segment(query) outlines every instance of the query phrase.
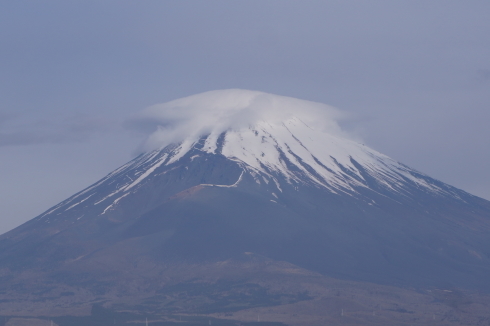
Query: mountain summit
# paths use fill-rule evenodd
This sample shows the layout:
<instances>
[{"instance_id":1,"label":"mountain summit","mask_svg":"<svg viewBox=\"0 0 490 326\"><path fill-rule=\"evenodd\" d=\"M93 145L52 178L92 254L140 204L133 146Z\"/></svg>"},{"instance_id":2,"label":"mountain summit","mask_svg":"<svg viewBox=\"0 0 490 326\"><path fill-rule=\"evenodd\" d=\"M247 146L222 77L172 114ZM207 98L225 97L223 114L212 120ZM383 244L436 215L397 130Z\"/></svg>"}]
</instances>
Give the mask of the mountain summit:
<instances>
[{"instance_id":1,"label":"mountain summit","mask_svg":"<svg viewBox=\"0 0 490 326\"><path fill-rule=\"evenodd\" d=\"M287 275L291 277L329 277L351 282L367 282L405 288L449 287L490 291L490 203L408 167L366 146L346 138L335 121L341 113L326 105L252 91L226 90L203 93L150 108L135 119L137 125L156 128L145 146L149 150L109 174L103 179L0 238L0 263L6 292L16 288L74 293L72 304L105 301L115 305L143 304L150 296L153 300L145 306L160 311L187 311L203 309L224 282L250 284L251 277L264 286L268 275ZM187 303L172 296L176 285L195 284L211 284L203 299L196 300L186 289ZM302 291L282 295L282 303L301 301ZM243 300L237 299L231 306L243 308ZM226 306L211 311L232 309Z\"/></svg>"}]
</instances>

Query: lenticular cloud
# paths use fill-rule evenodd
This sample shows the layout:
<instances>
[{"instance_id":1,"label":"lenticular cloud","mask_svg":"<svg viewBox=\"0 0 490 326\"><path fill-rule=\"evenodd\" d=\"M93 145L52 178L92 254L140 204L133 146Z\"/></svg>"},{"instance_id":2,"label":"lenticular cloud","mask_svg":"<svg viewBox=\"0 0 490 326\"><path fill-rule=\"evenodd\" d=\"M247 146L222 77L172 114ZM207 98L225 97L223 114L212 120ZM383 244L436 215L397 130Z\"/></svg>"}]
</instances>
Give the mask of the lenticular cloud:
<instances>
[{"instance_id":1,"label":"lenticular cloud","mask_svg":"<svg viewBox=\"0 0 490 326\"><path fill-rule=\"evenodd\" d=\"M197 137L211 133L220 133L229 129L235 129L246 128L262 121L273 123L279 123L293 117L298 118L309 126L323 132L344 137L346 136L339 126L338 121L347 115L335 108L324 104L256 91L236 89L228 89L205 92L165 103L154 105L144 110L130 121L130 125L151 133L145 143L144 149L149 150L159 148L169 144L179 142L190 137Z\"/></svg>"}]
</instances>

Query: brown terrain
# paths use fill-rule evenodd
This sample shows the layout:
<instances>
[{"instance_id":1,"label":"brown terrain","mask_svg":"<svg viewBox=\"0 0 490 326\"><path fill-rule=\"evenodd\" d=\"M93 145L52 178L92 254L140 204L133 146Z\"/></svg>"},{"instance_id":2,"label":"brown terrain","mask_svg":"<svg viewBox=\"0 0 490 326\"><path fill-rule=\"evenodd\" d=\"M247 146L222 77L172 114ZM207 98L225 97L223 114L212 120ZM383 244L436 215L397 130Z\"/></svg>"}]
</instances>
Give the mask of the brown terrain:
<instances>
[{"instance_id":1,"label":"brown terrain","mask_svg":"<svg viewBox=\"0 0 490 326\"><path fill-rule=\"evenodd\" d=\"M345 281L324 276L285 262L272 261L251 253L244 253L249 261L226 261L204 265L173 265L166 268L160 284L148 283L144 279L155 279L150 271L145 274L142 270L162 271L141 263L141 270L128 268L126 275L140 275L140 278L128 277L126 292L122 294L121 289L99 296L80 288L44 287L42 279L33 277L27 282L28 275L24 275L24 282L31 287L45 290L26 294L14 291L0 294L0 311L7 326L25 326L50 325L51 319L61 316L90 316L93 304L100 304L109 309L137 313L137 306L145 305L152 317L148 320L150 325L165 325L173 322L187 325L186 320L190 317L209 318L216 324L220 320L234 326L237 322L259 324L270 322L296 325L490 325L490 296L478 292L451 288L403 288L364 282ZM138 320L123 323L137 325ZM164 294L157 289L167 289ZM177 287L173 290L167 290L173 286ZM257 289L262 295L256 295ZM269 301L263 302L265 296Z\"/></svg>"}]
</instances>

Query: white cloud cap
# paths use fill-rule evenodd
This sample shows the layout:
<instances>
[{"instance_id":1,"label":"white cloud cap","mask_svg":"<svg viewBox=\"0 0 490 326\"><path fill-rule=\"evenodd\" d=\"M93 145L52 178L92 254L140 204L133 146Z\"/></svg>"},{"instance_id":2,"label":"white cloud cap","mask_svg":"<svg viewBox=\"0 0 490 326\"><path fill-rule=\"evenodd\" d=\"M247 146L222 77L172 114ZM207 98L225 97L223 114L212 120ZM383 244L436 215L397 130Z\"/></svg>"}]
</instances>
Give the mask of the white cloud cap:
<instances>
[{"instance_id":1,"label":"white cloud cap","mask_svg":"<svg viewBox=\"0 0 490 326\"><path fill-rule=\"evenodd\" d=\"M298 118L311 127L321 131L343 137L347 136L338 125L338 121L348 116L344 113L333 107L320 103L256 91L236 89L210 91L171 101L166 103L153 105L144 110L131 120L130 124L134 127L152 132L144 144L144 149L149 150L162 147L172 143L179 142L190 137L197 137L211 133L215 134L231 129L247 128L261 121L273 123L280 123L293 117Z\"/></svg>"}]
</instances>

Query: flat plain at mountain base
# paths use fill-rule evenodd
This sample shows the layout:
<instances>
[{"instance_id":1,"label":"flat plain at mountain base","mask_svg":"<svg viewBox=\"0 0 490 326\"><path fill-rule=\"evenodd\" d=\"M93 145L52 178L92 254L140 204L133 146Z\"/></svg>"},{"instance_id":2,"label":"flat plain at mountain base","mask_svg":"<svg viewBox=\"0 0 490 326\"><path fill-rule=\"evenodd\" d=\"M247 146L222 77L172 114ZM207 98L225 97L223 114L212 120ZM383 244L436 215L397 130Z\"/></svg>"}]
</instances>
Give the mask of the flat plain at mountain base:
<instances>
[{"instance_id":1,"label":"flat plain at mountain base","mask_svg":"<svg viewBox=\"0 0 490 326\"><path fill-rule=\"evenodd\" d=\"M409 289L363 282L344 281L327 277L284 262L276 262L258 257L252 262L227 261L204 265L172 267L166 271L167 275L175 274L173 278L168 280L168 285L154 291L135 292L130 296L117 296L109 294L96 296L66 291L60 296L51 291L33 293L29 297L20 292L3 293L0 297L0 308L4 316L3 321L0 316L0 325L17 326L50 325L51 320L58 326L99 325L144 325L145 319L149 317L149 325L215 325L422 325L490 325L490 297L479 293L451 288ZM142 280L132 286L145 288L149 285ZM181 270L194 271L185 275ZM86 301L82 305L72 303Z\"/></svg>"}]
</instances>

